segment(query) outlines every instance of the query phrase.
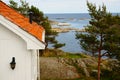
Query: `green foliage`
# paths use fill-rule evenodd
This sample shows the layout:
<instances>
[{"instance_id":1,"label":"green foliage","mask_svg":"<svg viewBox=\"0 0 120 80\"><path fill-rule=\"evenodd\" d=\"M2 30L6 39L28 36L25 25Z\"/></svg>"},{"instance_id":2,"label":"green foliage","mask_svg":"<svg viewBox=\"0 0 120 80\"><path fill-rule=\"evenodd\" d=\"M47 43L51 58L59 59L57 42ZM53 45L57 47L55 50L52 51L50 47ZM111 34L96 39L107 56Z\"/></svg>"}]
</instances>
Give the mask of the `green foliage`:
<instances>
[{"instance_id":1,"label":"green foliage","mask_svg":"<svg viewBox=\"0 0 120 80\"><path fill-rule=\"evenodd\" d=\"M29 7L29 5L26 1L20 0L21 6L20 4L19 9L20 13L26 16L28 15Z\"/></svg>"},{"instance_id":2,"label":"green foliage","mask_svg":"<svg viewBox=\"0 0 120 80\"><path fill-rule=\"evenodd\" d=\"M107 70L102 70L101 79L102 80L120 80L120 75L119 77L120 72L119 74L117 69L117 71Z\"/></svg>"},{"instance_id":3,"label":"green foliage","mask_svg":"<svg viewBox=\"0 0 120 80\"><path fill-rule=\"evenodd\" d=\"M67 54L63 57L68 58L86 58L87 56L81 53L76 54L70 53L65 53Z\"/></svg>"},{"instance_id":4,"label":"green foliage","mask_svg":"<svg viewBox=\"0 0 120 80\"><path fill-rule=\"evenodd\" d=\"M40 23L45 21L45 18L47 20L44 16L43 12L41 11L36 7L32 5L29 10L29 11L33 12L33 15L32 20L33 20L39 24L40 24Z\"/></svg>"},{"instance_id":5,"label":"green foliage","mask_svg":"<svg viewBox=\"0 0 120 80\"><path fill-rule=\"evenodd\" d=\"M15 2L12 0L10 0L9 3L10 3L10 7L11 7L16 10L18 10L18 6L17 2Z\"/></svg>"},{"instance_id":6,"label":"green foliage","mask_svg":"<svg viewBox=\"0 0 120 80\"><path fill-rule=\"evenodd\" d=\"M118 15L114 16L112 16L112 14L107 12L106 9L105 5L104 5L101 7L97 8L96 5L91 3L87 2L87 5L89 10L88 10L91 17L91 19L89 23L90 23L89 25L85 27L85 31L87 32L83 33L78 33L76 34L76 38L79 39L80 43L80 44L84 50L89 52L93 54L93 55L98 52L98 50L102 51L103 50L107 52L104 52L108 54L108 57L117 57L115 58L120 59L120 34L119 36L120 32L120 17ZM103 54L105 53L100 53Z\"/></svg>"},{"instance_id":7,"label":"green foliage","mask_svg":"<svg viewBox=\"0 0 120 80\"><path fill-rule=\"evenodd\" d=\"M88 56L84 54L80 53L71 53L65 52L61 50L57 49L47 49L43 55L41 56L46 57L60 57L72 59L73 58L77 58L75 59L80 58L87 58Z\"/></svg>"},{"instance_id":8,"label":"green foliage","mask_svg":"<svg viewBox=\"0 0 120 80\"><path fill-rule=\"evenodd\" d=\"M57 43L56 39L55 41L55 36L53 37L54 36L50 37L51 36L47 37L46 35L46 40L50 42L49 43L53 44L51 43Z\"/></svg>"},{"instance_id":9,"label":"green foliage","mask_svg":"<svg viewBox=\"0 0 120 80\"><path fill-rule=\"evenodd\" d=\"M60 48L64 46L65 46L65 44L57 43L54 45L53 46L55 49Z\"/></svg>"},{"instance_id":10,"label":"green foliage","mask_svg":"<svg viewBox=\"0 0 120 80\"><path fill-rule=\"evenodd\" d=\"M111 28L107 31L107 35L105 39L106 41L106 42L103 47L104 47L104 49L108 51L110 57L114 57L118 59L119 61L120 59L120 34L119 36L120 32L120 25L116 24L114 24L114 25L110 27Z\"/></svg>"},{"instance_id":11,"label":"green foliage","mask_svg":"<svg viewBox=\"0 0 120 80\"><path fill-rule=\"evenodd\" d=\"M22 14L26 16L27 16L29 9L29 5L26 1L20 0L20 4L18 6L18 3L12 0L10 0L9 3L10 3L9 6L18 11Z\"/></svg>"},{"instance_id":12,"label":"green foliage","mask_svg":"<svg viewBox=\"0 0 120 80\"><path fill-rule=\"evenodd\" d=\"M87 34L83 35L85 34L79 33L81 34L77 33L76 35L76 39L80 39L80 45L83 45L81 47L85 50L91 53L92 53L93 57L97 51L98 43L98 42L95 35Z\"/></svg>"},{"instance_id":13,"label":"green foliage","mask_svg":"<svg viewBox=\"0 0 120 80\"><path fill-rule=\"evenodd\" d=\"M97 75L98 80L100 80L100 71L101 57L106 55L107 56L111 58L115 58L119 60L120 60L120 34L119 36L120 32L119 33L120 29L120 18L117 14L117 16L112 16L112 14L107 12L106 10L106 6L104 5L102 5L102 7L97 8L96 5L88 2L87 3L89 14L91 16L91 20L89 21L89 25L85 27L85 29L86 33L78 33L76 34L76 38L79 39L80 43L80 44L84 50L89 52L93 54L93 56L96 52L98 55L98 77Z\"/></svg>"}]
</instances>

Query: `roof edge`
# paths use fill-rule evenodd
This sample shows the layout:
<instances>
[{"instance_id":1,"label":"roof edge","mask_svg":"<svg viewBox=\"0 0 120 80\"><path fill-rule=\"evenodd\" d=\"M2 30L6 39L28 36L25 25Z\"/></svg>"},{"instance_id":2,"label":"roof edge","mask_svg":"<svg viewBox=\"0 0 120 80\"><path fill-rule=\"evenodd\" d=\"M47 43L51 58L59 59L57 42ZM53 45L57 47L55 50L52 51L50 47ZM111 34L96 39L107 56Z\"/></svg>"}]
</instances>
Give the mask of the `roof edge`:
<instances>
[{"instance_id":1,"label":"roof edge","mask_svg":"<svg viewBox=\"0 0 120 80\"><path fill-rule=\"evenodd\" d=\"M45 47L45 42L39 40L34 37L25 31L18 27L17 26L17 25L11 22L5 18L1 15L0 16L0 24L2 25L14 33L22 38L27 44L27 49L44 49Z\"/></svg>"}]
</instances>

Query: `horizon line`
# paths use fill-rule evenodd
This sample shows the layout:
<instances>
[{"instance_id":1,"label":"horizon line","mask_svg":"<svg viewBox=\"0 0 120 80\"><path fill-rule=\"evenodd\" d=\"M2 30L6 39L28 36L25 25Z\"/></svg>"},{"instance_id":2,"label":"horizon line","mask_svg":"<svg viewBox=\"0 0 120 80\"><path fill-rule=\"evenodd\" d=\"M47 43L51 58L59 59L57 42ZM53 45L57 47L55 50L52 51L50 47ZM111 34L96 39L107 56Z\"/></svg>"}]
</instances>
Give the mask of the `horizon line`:
<instances>
[{"instance_id":1,"label":"horizon line","mask_svg":"<svg viewBox=\"0 0 120 80\"><path fill-rule=\"evenodd\" d=\"M65 12L61 13L43 13L46 14L90 14L87 12L83 12L85 13L81 12L83 13L75 13L77 12L73 13L69 12L71 13L68 12L64 13ZM113 12L111 13L119 14L120 12Z\"/></svg>"}]
</instances>

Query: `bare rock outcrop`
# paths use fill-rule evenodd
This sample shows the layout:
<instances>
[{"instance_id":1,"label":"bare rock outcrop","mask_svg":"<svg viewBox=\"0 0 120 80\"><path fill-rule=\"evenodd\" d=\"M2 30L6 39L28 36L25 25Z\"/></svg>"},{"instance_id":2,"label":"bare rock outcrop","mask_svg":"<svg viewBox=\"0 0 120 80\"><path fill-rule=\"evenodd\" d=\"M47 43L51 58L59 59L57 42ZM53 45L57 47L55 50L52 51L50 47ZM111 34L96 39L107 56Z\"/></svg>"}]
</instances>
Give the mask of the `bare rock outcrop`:
<instances>
[{"instance_id":1,"label":"bare rock outcrop","mask_svg":"<svg viewBox=\"0 0 120 80\"><path fill-rule=\"evenodd\" d=\"M42 58L41 56L40 61L40 68L41 80L50 80L50 79L54 80L55 78L55 80L60 79L70 79L79 78L80 76L77 72L76 68L73 66L66 64L67 63L62 63L60 59L58 58L49 58L51 57Z\"/></svg>"},{"instance_id":2,"label":"bare rock outcrop","mask_svg":"<svg viewBox=\"0 0 120 80\"><path fill-rule=\"evenodd\" d=\"M90 78L88 77L91 77L91 74L97 75L97 58L92 57L86 58L72 58L56 57L40 57L40 72L41 80L65 80L69 79L68 80L81 78L82 76ZM107 69L105 70L110 70L110 71L114 69L115 66L117 69L118 65L116 64L118 64L117 60L107 59L102 59L101 63L101 67L103 70ZM108 66L109 65L111 66Z\"/></svg>"}]
</instances>

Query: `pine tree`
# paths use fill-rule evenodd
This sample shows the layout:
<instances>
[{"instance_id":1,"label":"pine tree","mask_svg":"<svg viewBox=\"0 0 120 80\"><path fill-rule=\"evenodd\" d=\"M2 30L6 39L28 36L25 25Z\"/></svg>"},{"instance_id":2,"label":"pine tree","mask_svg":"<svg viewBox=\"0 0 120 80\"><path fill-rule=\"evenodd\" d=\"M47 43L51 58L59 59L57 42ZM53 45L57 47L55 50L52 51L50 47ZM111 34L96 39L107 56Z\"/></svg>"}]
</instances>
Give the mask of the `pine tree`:
<instances>
[{"instance_id":1,"label":"pine tree","mask_svg":"<svg viewBox=\"0 0 120 80\"><path fill-rule=\"evenodd\" d=\"M108 57L114 57L118 59L120 59L117 57L120 57L119 54L120 56L120 34L119 36L120 25L119 20L120 22L120 17L118 16L112 16L112 14L107 12L106 10L106 6L104 5L101 7L100 5L98 9L96 6L97 5L87 2L87 3L89 14L91 16L91 20L89 21L89 25L85 27L85 29L86 33L82 34L84 33L78 33L76 34L76 38L80 40L80 43L83 49L86 50L94 55L95 54L99 55L98 56L98 79L96 80L100 80L100 72L101 74L100 68L101 60L102 56L108 55Z\"/></svg>"}]
</instances>

